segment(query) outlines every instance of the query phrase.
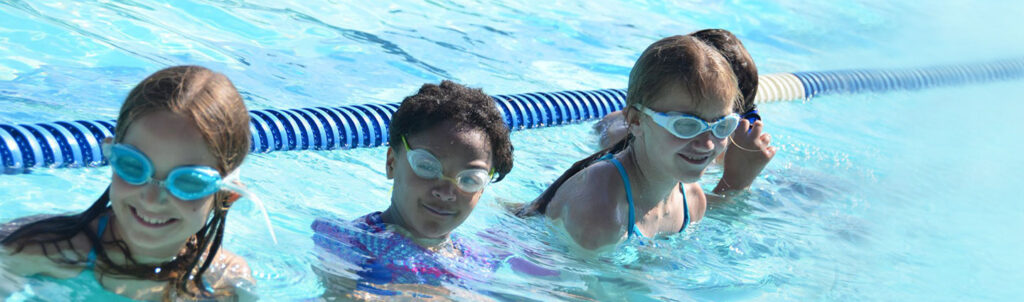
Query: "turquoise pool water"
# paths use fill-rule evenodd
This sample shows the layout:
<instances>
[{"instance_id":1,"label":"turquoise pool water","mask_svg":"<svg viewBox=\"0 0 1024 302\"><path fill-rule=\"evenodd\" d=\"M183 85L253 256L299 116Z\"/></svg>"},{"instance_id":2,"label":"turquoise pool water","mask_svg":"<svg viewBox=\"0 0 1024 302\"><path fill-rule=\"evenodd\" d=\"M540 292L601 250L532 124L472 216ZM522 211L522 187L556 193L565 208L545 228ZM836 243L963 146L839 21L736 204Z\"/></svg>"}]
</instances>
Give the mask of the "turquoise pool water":
<instances>
[{"instance_id":1,"label":"turquoise pool water","mask_svg":"<svg viewBox=\"0 0 1024 302\"><path fill-rule=\"evenodd\" d=\"M352 4L336 1L105 1L76 2L8 1L0 3L0 124L82 119L114 119L121 100L136 82L162 66L199 63L229 75L253 109L397 102L424 83L450 79L479 87L492 94L624 87L632 62L648 44L661 37L709 27L727 28L741 37L763 73L853 68L909 67L1019 57L1024 53L1024 33L1018 25L1024 6L1017 1L921 3L878 1L807 3L800 1L700 1L620 1L501 2L445 1ZM951 300L1012 300L1023 295L1024 203L1016 189L1024 182L1019 123L1024 82L1016 81L909 92L820 97L810 101L768 104L760 108L780 152L751 190L734 204L714 208L693 230L658 243L659 248L630 248L596 259L576 259L540 220L519 220L506 214L495 200L530 201L569 164L593 151L596 141L587 124L514 132L516 167L506 180L489 188L477 210L457 232L470 240L503 249L564 274L554 280L520 275L503 266L487 281L467 281L465 293L500 300ZM309 225L317 216L351 219L386 207L390 184L383 174L385 148L313 152L280 152L250 157L242 177L267 203L280 243L270 246L258 212L243 207L230 216L225 247L248 258L259 284L255 292L269 301L317 299L324 290L312 270L316 263ZM23 175L0 175L0 222L31 214L86 208L109 182L109 168L39 170ZM35 278L21 295L50 300L80 300L116 298L79 282ZM497 232L507 241L495 244L479 236ZM703 182L709 189L721 171L712 169Z\"/></svg>"}]
</instances>

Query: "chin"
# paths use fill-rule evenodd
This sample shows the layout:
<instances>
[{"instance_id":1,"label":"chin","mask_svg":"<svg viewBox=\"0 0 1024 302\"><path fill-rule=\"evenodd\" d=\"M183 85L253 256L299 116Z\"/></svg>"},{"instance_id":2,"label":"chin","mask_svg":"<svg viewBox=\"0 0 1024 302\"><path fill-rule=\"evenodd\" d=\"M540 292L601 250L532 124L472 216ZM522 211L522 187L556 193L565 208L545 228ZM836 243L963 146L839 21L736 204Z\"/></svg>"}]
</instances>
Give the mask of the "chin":
<instances>
[{"instance_id":1,"label":"chin","mask_svg":"<svg viewBox=\"0 0 1024 302\"><path fill-rule=\"evenodd\" d=\"M680 174L676 179L683 183L694 183L699 182L703 175L703 171L699 171L701 172L693 173L685 173L681 175Z\"/></svg>"}]
</instances>

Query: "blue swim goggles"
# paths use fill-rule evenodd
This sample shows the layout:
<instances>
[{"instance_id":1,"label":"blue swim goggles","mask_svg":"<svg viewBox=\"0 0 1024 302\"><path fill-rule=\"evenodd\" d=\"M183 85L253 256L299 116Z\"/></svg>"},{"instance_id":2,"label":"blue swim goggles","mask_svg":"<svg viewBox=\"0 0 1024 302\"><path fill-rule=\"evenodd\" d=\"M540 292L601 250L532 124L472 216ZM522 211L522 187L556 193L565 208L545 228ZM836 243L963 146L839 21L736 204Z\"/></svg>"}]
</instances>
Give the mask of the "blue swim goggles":
<instances>
[{"instance_id":1,"label":"blue swim goggles","mask_svg":"<svg viewBox=\"0 0 1024 302\"><path fill-rule=\"evenodd\" d=\"M740 120L740 115L733 113L725 116L713 122L709 123L698 117L690 114L674 112L663 113L654 111L637 103L634 107L644 113L650 116L654 122L676 136L682 139L691 139L707 131L711 131L714 136L720 139L726 138L738 127Z\"/></svg>"},{"instance_id":2,"label":"blue swim goggles","mask_svg":"<svg viewBox=\"0 0 1024 302\"><path fill-rule=\"evenodd\" d=\"M179 199L185 201L197 200L215 193L227 184L228 180L222 179L219 172L212 167L195 165L179 167L172 169L164 181L153 179L154 171L153 165L146 155L133 146L125 144L113 144L110 149L109 162L114 172L128 184L139 186L152 182L160 186ZM233 173L225 178L237 178L237 174Z\"/></svg>"},{"instance_id":3,"label":"blue swim goggles","mask_svg":"<svg viewBox=\"0 0 1024 302\"><path fill-rule=\"evenodd\" d=\"M401 138L406 150L406 156L410 166L415 174L420 177L426 179L442 179L453 183L461 190L468 193L478 192L484 189L490 181L493 172L483 169L470 169L464 170L458 173L454 179L443 175L442 166L441 162L432 154L428 151L421 149L411 149L405 137L403 135Z\"/></svg>"}]
</instances>

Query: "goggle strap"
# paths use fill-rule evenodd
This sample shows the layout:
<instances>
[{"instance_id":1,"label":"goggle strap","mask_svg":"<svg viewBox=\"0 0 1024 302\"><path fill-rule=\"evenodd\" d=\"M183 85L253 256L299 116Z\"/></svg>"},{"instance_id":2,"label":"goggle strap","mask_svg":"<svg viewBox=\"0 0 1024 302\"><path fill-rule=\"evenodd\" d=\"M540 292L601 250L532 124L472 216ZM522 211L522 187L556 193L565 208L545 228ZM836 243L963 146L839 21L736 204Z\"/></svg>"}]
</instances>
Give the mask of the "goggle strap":
<instances>
[{"instance_id":1,"label":"goggle strap","mask_svg":"<svg viewBox=\"0 0 1024 302\"><path fill-rule=\"evenodd\" d=\"M250 200L259 208L268 231L275 245L278 243L272 224L264 204L260 198L245 188L235 183L235 181L240 180L240 168L236 168L235 170L221 180L221 184L222 188L235 192Z\"/></svg>"},{"instance_id":2,"label":"goggle strap","mask_svg":"<svg viewBox=\"0 0 1024 302\"><path fill-rule=\"evenodd\" d=\"M221 182L226 184L229 183L236 181L240 181L240 173L241 167L239 167L227 175L222 178Z\"/></svg>"}]
</instances>

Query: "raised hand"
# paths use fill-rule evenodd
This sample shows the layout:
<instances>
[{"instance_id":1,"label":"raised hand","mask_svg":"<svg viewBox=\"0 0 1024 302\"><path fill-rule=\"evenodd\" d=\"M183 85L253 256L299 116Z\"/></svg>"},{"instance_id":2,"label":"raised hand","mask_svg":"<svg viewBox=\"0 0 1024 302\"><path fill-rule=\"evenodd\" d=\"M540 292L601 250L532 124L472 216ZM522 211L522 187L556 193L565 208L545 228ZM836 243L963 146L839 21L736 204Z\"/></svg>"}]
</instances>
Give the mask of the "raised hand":
<instances>
[{"instance_id":1,"label":"raised hand","mask_svg":"<svg viewBox=\"0 0 1024 302\"><path fill-rule=\"evenodd\" d=\"M717 194L725 194L747 188L776 154L777 148L771 145L771 135L764 132L763 122L759 120L752 125L744 118L729 139L729 145L725 154L723 177L713 192Z\"/></svg>"}]
</instances>

